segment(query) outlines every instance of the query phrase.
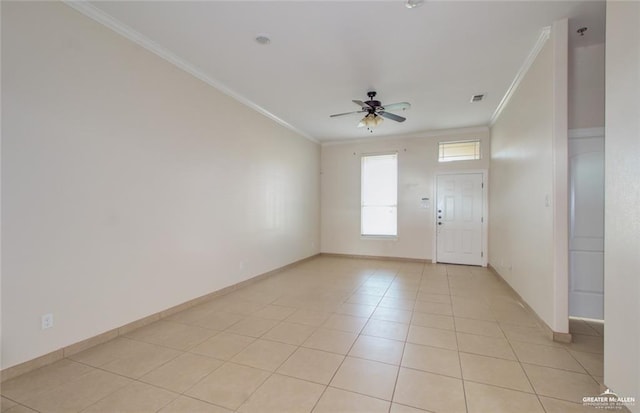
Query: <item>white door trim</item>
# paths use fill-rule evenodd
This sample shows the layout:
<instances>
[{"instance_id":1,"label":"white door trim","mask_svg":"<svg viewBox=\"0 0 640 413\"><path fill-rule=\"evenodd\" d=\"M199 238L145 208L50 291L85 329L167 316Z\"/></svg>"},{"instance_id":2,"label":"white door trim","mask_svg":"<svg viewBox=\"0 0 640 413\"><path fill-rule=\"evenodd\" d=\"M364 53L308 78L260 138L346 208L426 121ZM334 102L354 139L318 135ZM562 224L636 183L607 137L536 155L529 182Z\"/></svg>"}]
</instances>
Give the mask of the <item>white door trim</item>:
<instances>
[{"instance_id":1,"label":"white door trim","mask_svg":"<svg viewBox=\"0 0 640 413\"><path fill-rule=\"evenodd\" d=\"M436 172L433 179L433 193L432 200L434 198L432 216L433 229L432 240L432 263L437 263L437 201L437 184L438 176L464 174L482 174L483 182L482 198L483 210L482 235L482 266L485 267L488 265L488 219L489 215L488 194L489 183L488 180L489 175L487 169L471 169L467 170L462 170L440 171Z\"/></svg>"}]
</instances>

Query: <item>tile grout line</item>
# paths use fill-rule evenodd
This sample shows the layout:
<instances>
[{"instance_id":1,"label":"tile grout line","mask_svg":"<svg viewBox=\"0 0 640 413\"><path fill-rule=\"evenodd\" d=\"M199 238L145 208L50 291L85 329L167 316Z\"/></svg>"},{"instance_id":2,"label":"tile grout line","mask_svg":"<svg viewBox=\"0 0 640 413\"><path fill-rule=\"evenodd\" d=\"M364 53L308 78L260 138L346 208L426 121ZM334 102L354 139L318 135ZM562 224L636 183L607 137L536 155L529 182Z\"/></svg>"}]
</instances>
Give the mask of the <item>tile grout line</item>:
<instances>
[{"instance_id":1,"label":"tile grout line","mask_svg":"<svg viewBox=\"0 0 640 413\"><path fill-rule=\"evenodd\" d=\"M466 390L465 381L460 353L460 349L458 339L458 335L456 327L456 320L453 309L453 300L451 294L451 281L449 277L448 270L447 268L447 284L449 289L450 297L450 303L452 315L454 330L453 330L456 341L456 349L460 370L462 388L465 405L465 411L468 413L469 409Z\"/></svg>"},{"instance_id":2,"label":"tile grout line","mask_svg":"<svg viewBox=\"0 0 640 413\"><path fill-rule=\"evenodd\" d=\"M362 331L366 326L371 318L373 314L378 307L376 306L374 310L368 318L365 324L357 335L355 339L345 354L343 355L344 357L340 364L334 372L328 382L325 386L321 394L316 401L310 412L313 412L324 395L329 387L331 383L340 369L343 365L354 345L357 341L360 336ZM375 273L375 270L370 276L357 287L354 291L356 291L364 285ZM340 389L345 390L346 389Z\"/></svg>"},{"instance_id":3,"label":"tile grout line","mask_svg":"<svg viewBox=\"0 0 640 413\"><path fill-rule=\"evenodd\" d=\"M414 302L413 308L411 311L411 315L405 336L403 344L402 353L400 358L393 389L391 396L391 399L388 412L391 413L391 409L392 409L398 384L399 377L402 367L402 360L403 362L408 337L411 326L411 321L413 320L415 305L417 298ZM420 272L421 281L422 283L422 276L424 273L424 263L422 266L421 274ZM418 293L416 291L416 298ZM419 284L418 286L418 292L419 290Z\"/></svg>"},{"instance_id":4,"label":"tile grout line","mask_svg":"<svg viewBox=\"0 0 640 413\"><path fill-rule=\"evenodd\" d=\"M521 369L533 391L537 399L539 404L542 408L545 413L547 413L547 410L541 400L540 396L526 370L522 364L523 364L508 337L504 331L501 324L499 322L498 326L504 335L506 340L518 363Z\"/></svg>"}]
</instances>

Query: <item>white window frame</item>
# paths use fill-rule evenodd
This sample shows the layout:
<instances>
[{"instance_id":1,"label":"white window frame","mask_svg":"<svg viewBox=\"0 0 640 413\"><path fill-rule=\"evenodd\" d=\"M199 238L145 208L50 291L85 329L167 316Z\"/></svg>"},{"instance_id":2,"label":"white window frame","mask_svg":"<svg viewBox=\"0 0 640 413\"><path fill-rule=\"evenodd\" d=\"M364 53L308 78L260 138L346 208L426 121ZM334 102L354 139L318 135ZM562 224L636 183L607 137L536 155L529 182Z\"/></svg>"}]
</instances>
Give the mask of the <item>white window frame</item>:
<instances>
[{"instance_id":1,"label":"white window frame","mask_svg":"<svg viewBox=\"0 0 640 413\"><path fill-rule=\"evenodd\" d=\"M398 151L393 152L371 153L361 155L361 161L360 170L361 174L360 207L360 233L361 239L370 239L393 240L397 240L398 236L398 192L399 184L398 186L399 174L399 160ZM391 155L395 156L396 166L396 195L395 204L386 205L365 205L364 202L364 167L365 159L367 158L379 156L388 156ZM387 234L367 234L363 232L363 220L364 216L363 211L364 207L372 207L370 206L388 207L395 208L396 214L396 230L394 235Z\"/></svg>"},{"instance_id":2,"label":"white window frame","mask_svg":"<svg viewBox=\"0 0 640 413\"><path fill-rule=\"evenodd\" d=\"M474 161L482 159L482 141L479 137L474 139L468 139L452 141L442 141L438 142L437 155L437 159L438 163L462 162L467 161ZM460 144L462 143L476 143L478 148L477 153L477 158L459 159L451 159L441 158L441 150L443 145L454 144Z\"/></svg>"}]
</instances>

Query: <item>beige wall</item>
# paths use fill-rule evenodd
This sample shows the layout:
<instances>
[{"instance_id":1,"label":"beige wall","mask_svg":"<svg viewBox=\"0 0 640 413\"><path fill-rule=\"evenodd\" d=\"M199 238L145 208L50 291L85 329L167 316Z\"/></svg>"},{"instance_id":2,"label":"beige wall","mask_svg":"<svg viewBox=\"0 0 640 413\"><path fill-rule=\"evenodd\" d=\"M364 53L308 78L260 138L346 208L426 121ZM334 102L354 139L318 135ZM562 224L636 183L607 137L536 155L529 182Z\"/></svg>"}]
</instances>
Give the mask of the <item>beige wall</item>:
<instances>
[{"instance_id":1,"label":"beige wall","mask_svg":"<svg viewBox=\"0 0 640 413\"><path fill-rule=\"evenodd\" d=\"M433 206L435 195L435 175L440 171L489 169L489 142L488 129L483 127L464 130L435 132L419 137L375 140L363 142L322 145L321 200L321 252L332 253L424 259L432 259L433 251L434 221ZM383 152L398 152L398 240L362 239L360 235L360 181L361 155ZM438 142L448 140L466 140L480 137L483 153L482 160L438 164ZM423 197L430 197L430 209L424 209L419 206Z\"/></svg>"},{"instance_id":2,"label":"beige wall","mask_svg":"<svg viewBox=\"0 0 640 413\"><path fill-rule=\"evenodd\" d=\"M2 363L3 369L183 302L319 252L319 146L282 127L61 3L2 2ZM41 331L40 316L53 312L55 327Z\"/></svg>"},{"instance_id":3,"label":"beige wall","mask_svg":"<svg viewBox=\"0 0 640 413\"><path fill-rule=\"evenodd\" d=\"M607 2L606 99L605 179L605 369L604 383L620 396L635 397L635 405L629 409L634 412L640 412L640 208L640 99L637 94L640 89L640 2Z\"/></svg>"},{"instance_id":4,"label":"beige wall","mask_svg":"<svg viewBox=\"0 0 640 413\"><path fill-rule=\"evenodd\" d=\"M569 116L568 120L570 129L589 128L604 126L605 106L605 44L601 43L584 47L570 49L569 56L568 98L569 106Z\"/></svg>"},{"instance_id":5,"label":"beige wall","mask_svg":"<svg viewBox=\"0 0 640 413\"><path fill-rule=\"evenodd\" d=\"M557 127L562 124L562 96L558 96L562 80L562 39L566 40L566 21L559 27L554 26L551 35L522 79L517 89L491 129L491 163L489 199L490 210L489 229L489 262L554 331L567 332L568 316L566 307L568 302L566 266L563 274L556 274L562 261L557 255L562 248L562 239L555 229L564 227L566 234L566 200L562 200L561 189L556 184L556 180L561 178L555 169L558 165L562 165L562 137L565 145L564 160L566 186L566 82L564 88L564 137L558 136ZM564 298L558 288L558 276L564 277L565 287ZM564 202L565 222L558 222L558 208L561 213ZM563 320L556 315L563 310L565 315ZM564 64L564 83L567 71L565 59ZM569 247L564 245L565 258ZM563 54L566 60L566 42Z\"/></svg>"}]
</instances>

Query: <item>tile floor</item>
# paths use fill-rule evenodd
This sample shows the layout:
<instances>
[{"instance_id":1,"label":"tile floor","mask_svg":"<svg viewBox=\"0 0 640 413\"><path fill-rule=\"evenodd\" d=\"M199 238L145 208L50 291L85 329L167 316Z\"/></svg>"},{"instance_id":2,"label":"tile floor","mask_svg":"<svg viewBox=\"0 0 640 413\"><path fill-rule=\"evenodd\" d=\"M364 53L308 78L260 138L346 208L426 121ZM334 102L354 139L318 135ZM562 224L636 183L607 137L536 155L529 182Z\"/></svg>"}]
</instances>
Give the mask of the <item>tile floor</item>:
<instances>
[{"instance_id":1,"label":"tile floor","mask_svg":"<svg viewBox=\"0 0 640 413\"><path fill-rule=\"evenodd\" d=\"M548 340L534 319L494 275L484 268L328 257L318 257L291 269L98 346L2 384L2 413L43 412L221 413L226 412L402 413L435 412L454 413L499 412L576 412L589 410L579 404L583 396L599 395L603 372L603 325L571 320L574 343L565 345Z\"/></svg>"}]
</instances>

